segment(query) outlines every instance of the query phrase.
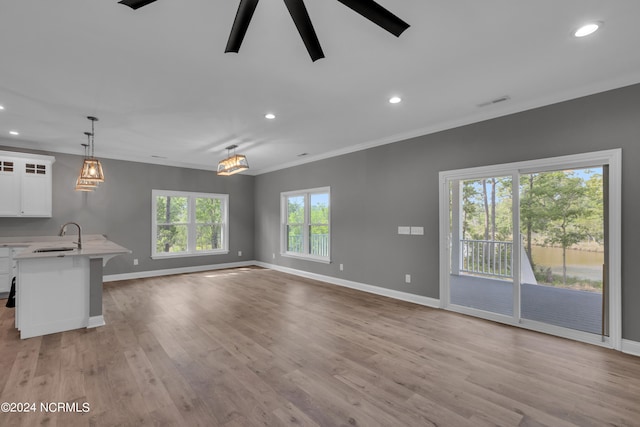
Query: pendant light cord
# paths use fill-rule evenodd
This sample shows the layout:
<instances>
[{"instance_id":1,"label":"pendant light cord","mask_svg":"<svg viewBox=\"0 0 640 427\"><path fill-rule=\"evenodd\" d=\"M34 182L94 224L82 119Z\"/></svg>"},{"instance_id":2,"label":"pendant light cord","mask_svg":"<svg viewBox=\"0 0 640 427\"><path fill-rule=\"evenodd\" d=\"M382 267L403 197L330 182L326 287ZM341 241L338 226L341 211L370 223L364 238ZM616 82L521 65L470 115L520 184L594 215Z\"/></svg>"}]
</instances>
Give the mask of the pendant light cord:
<instances>
[{"instance_id":1,"label":"pendant light cord","mask_svg":"<svg viewBox=\"0 0 640 427\"><path fill-rule=\"evenodd\" d=\"M91 119L92 126L91 139L91 158L95 158L94 154L95 146L95 135L94 126L95 120Z\"/></svg>"}]
</instances>

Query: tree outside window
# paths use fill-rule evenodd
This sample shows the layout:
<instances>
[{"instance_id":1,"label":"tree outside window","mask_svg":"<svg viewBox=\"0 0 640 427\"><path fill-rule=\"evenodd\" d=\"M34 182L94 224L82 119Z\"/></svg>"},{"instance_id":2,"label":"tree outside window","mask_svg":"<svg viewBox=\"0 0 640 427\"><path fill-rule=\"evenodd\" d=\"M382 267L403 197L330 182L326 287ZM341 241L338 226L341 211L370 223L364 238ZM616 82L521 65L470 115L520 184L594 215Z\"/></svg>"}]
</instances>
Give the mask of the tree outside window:
<instances>
[{"instance_id":1,"label":"tree outside window","mask_svg":"<svg viewBox=\"0 0 640 427\"><path fill-rule=\"evenodd\" d=\"M154 209L153 220L153 247L152 256L160 257L222 253L228 253L228 195L153 190Z\"/></svg>"},{"instance_id":2,"label":"tree outside window","mask_svg":"<svg viewBox=\"0 0 640 427\"><path fill-rule=\"evenodd\" d=\"M322 188L282 193L282 231L283 235L282 248L282 255L307 258L320 261L329 261L330 257L330 192L328 188Z\"/></svg>"}]
</instances>

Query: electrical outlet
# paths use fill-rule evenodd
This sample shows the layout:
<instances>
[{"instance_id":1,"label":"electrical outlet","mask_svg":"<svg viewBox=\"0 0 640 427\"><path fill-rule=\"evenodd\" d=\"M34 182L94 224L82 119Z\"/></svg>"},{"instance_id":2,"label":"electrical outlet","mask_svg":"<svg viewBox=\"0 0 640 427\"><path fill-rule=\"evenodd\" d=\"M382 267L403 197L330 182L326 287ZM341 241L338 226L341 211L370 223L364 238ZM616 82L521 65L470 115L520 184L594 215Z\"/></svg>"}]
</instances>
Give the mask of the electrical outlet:
<instances>
[{"instance_id":1,"label":"electrical outlet","mask_svg":"<svg viewBox=\"0 0 640 427\"><path fill-rule=\"evenodd\" d=\"M344 265L342 264L339 265L339 270L342 271L344 270Z\"/></svg>"},{"instance_id":2,"label":"electrical outlet","mask_svg":"<svg viewBox=\"0 0 640 427\"><path fill-rule=\"evenodd\" d=\"M274 253L272 253L272 258L275 259L276 258L276 254Z\"/></svg>"},{"instance_id":3,"label":"electrical outlet","mask_svg":"<svg viewBox=\"0 0 640 427\"><path fill-rule=\"evenodd\" d=\"M242 256L242 251L238 251L238 256Z\"/></svg>"},{"instance_id":4,"label":"electrical outlet","mask_svg":"<svg viewBox=\"0 0 640 427\"><path fill-rule=\"evenodd\" d=\"M411 283L411 275L409 274L405 274L405 283Z\"/></svg>"},{"instance_id":5,"label":"electrical outlet","mask_svg":"<svg viewBox=\"0 0 640 427\"><path fill-rule=\"evenodd\" d=\"M133 265L138 265L139 263L137 258L135 259L133 259Z\"/></svg>"}]
</instances>

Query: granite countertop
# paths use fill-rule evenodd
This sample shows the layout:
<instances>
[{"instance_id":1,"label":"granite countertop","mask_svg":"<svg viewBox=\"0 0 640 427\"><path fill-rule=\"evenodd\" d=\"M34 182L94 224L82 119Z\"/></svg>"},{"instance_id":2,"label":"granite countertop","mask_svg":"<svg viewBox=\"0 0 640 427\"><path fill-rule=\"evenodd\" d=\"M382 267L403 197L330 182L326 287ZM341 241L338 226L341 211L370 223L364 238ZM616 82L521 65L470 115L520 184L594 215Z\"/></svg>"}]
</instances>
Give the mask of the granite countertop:
<instances>
[{"instance_id":1,"label":"granite countertop","mask_svg":"<svg viewBox=\"0 0 640 427\"><path fill-rule=\"evenodd\" d=\"M115 255L131 253L129 249L123 247L109 240L103 235L89 235L83 236L82 249L77 249L77 236L72 234L60 237L56 236L3 237L0 237L0 247L15 247L24 248L14 258L17 260L25 259L46 258L70 256L87 256L91 258L110 258ZM45 250L70 248L67 250L57 250L49 252ZM44 249L44 252L38 252Z\"/></svg>"}]
</instances>

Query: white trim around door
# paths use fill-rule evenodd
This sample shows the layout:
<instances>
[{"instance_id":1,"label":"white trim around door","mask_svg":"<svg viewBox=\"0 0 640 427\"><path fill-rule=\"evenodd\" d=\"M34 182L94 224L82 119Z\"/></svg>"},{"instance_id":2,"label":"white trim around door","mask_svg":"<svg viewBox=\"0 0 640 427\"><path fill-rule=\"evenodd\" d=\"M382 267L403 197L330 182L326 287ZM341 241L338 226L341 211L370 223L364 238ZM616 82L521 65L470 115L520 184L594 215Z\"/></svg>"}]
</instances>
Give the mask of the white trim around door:
<instances>
[{"instance_id":1,"label":"white trim around door","mask_svg":"<svg viewBox=\"0 0 640 427\"><path fill-rule=\"evenodd\" d=\"M622 320L621 303L621 167L622 149L613 149L594 152L503 164L439 172L440 250L440 304L441 308L533 330L619 350L622 349L621 326ZM450 304L450 252L449 185L453 181L486 177L510 175L516 177L522 174L547 171L592 167L596 165L608 165L608 239L609 243L608 274L609 299L608 304L608 323L609 337L604 337L520 318L518 310L514 309L514 316L503 315ZM519 227L514 227L514 239L519 237ZM514 298L514 307L518 305L517 298ZM514 213L514 222L518 219L518 215Z\"/></svg>"}]
</instances>

